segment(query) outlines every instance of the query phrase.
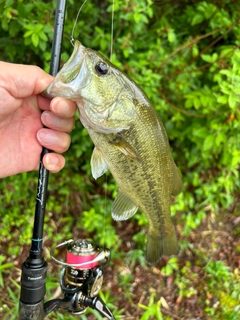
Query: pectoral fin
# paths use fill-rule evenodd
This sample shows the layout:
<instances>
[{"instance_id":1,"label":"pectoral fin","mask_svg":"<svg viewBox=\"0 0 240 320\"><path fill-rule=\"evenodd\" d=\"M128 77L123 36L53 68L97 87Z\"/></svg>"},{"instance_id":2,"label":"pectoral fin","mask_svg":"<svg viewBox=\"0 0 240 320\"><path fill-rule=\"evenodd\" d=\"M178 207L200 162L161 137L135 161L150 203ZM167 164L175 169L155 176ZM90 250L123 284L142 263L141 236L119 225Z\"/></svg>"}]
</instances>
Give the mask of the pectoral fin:
<instances>
[{"instance_id":1,"label":"pectoral fin","mask_svg":"<svg viewBox=\"0 0 240 320\"><path fill-rule=\"evenodd\" d=\"M113 219L117 221L126 220L130 218L137 212L138 208L132 201L132 200L128 198L125 194L120 191L119 192L115 200L114 201L112 208L112 215Z\"/></svg>"},{"instance_id":2,"label":"pectoral fin","mask_svg":"<svg viewBox=\"0 0 240 320\"><path fill-rule=\"evenodd\" d=\"M95 147L93 151L90 163L91 165L91 170L93 178L96 179L103 175L108 169L108 166L102 155L101 151Z\"/></svg>"},{"instance_id":3,"label":"pectoral fin","mask_svg":"<svg viewBox=\"0 0 240 320\"><path fill-rule=\"evenodd\" d=\"M122 153L127 157L133 160L135 160L139 161L139 159L138 155L136 151L121 135L122 134L116 134L115 138L110 142L112 144Z\"/></svg>"}]
</instances>

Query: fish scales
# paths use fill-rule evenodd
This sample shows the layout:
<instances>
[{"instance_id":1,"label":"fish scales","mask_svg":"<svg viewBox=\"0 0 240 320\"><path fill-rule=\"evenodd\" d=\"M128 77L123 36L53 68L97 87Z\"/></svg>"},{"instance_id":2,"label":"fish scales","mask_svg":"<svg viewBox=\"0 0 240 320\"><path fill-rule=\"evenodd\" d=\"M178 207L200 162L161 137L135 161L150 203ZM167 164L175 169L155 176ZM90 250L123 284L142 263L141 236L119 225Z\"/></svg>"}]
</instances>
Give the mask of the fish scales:
<instances>
[{"instance_id":1,"label":"fish scales","mask_svg":"<svg viewBox=\"0 0 240 320\"><path fill-rule=\"evenodd\" d=\"M157 238L156 242L160 243L161 238L171 237L175 232L170 218L171 184L169 182L173 180L173 176L171 168L164 168L169 165L172 160L170 156L168 142L165 134L165 130L157 118L155 112L152 108L145 110L148 102L146 100L143 106L139 105L137 116L130 129L122 134L122 138L132 145L138 151L139 161L133 160L127 157L115 148L110 142L114 139L114 135L97 134L94 130L88 129L89 134L96 147L101 150L104 157L115 180L118 184L120 190L128 196L137 206L142 208L148 219L149 225L149 234L153 237ZM177 250L176 246L171 254L176 254ZM165 253L163 249L157 248L160 252ZM150 263L154 258L149 257ZM159 238L159 230L161 235Z\"/></svg>"},{"instance_id":2,"label":"fish scales","mask_svg":"<svg viewBox=\"0 0 240 320\"><path fill-rule=\"evenodd\" d=\"M95 146L91 160L92 174L96 179L109 169L119 187L119 192L112 206L112 215L115 220L125 220L131 218L140 206L148 220L147 256L147 263L155 264L162 255L175 255L178 251L177 238L170 214L171 196L179 194L181 190L181 179L171 155L168 139L165 129L156 112L143 92L136 84L100 54L84 47L77 41L72 56L47 89L47 96L62 96L76 101L79 107L80 119L87 130Z\"/></svg>"}]
</instances>

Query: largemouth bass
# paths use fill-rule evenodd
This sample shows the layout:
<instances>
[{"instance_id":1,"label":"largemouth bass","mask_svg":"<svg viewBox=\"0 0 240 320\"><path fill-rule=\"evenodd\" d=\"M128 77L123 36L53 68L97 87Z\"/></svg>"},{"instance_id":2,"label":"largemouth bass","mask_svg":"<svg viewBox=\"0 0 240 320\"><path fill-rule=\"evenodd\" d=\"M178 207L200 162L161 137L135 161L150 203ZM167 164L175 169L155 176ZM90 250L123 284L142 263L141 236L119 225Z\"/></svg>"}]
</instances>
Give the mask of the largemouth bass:
<instances>
[{"instance_id":1,"label":"largemouth bass","mask_svg":"<svg viewBox=\"0 0 240 320\"><path fill-rule=\"evenodd\" d=\"M80 120L88 132L95 146L91 159L92 176L96 179L102 175L109 169L119 187L119 192L112 206L112 217L116 220L126 220L132 217L140 207L146 215L148 222L148 229L146 259L149 264L155 264L164 255L169 256L178 254L178 245L175 230L171 220L170 213L171 195L176 195L181 192L182 182L177 168L171 155L167 134L155 110L142 90L128 77L99 53L85 47L76 41L72 55L46 90L45 95L52 97L59 96L76 101L79 108Z\"/></svg>"}]
</instances>

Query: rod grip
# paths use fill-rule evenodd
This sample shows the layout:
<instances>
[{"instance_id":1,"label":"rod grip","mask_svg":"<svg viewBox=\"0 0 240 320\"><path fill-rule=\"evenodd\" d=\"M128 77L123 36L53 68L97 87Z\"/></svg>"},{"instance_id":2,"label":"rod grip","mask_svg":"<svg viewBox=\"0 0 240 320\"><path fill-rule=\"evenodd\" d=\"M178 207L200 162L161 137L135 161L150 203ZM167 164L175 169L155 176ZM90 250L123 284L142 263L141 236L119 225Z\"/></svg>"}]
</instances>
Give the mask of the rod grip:
<instances>
[{"instance_id":1,"label":"rod grip","mask_svg":"<svg viewBox=\"0 0 240 320\"><path fill-rule=\"evenodd\" d=\"M47 267L47 263L45 262L41 265L32 265L28 265L28 260L23 264L22 269L21 286L20 301L26 304L35 304L44 299L44 296L46 292L46 285Z\"/></svg>"},{"instance_id":2,"label":"rod grip","mask_svg":"<svg viewBox=\"0 0 240 320\"><path fill-rule=\"evenodd\" d=\"M45 315L46 315L44 309L44 304L43 300L35 304L26 304L21 301L19 303L19 320L40 320L44 319Z\"/></svg>"}]
</instances>

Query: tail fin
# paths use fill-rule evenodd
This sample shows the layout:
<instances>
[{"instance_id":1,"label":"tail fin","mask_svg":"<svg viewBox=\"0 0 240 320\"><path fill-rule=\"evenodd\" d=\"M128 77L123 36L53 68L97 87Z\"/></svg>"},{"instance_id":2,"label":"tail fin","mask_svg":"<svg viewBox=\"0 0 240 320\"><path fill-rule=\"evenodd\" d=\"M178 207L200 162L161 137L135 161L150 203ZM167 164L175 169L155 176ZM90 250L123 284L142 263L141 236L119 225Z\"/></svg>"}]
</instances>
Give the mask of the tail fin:
<instances>
[{"instance_id":1,"label":"tail fin","mask_svg":"<svg viewBox=\"0 0 240 320\"><path fill-rule=\"evenodd\" d=\"M147 248L146 259L148 264L153 265L157 263L163 255L164 256L168 256L177 255L179 251L176 234L174 229L174 231L172 234L167 236L163 238L162 236L154 236L150 234L148 234L147 243Z\"/></svg>"}]
</instances>

